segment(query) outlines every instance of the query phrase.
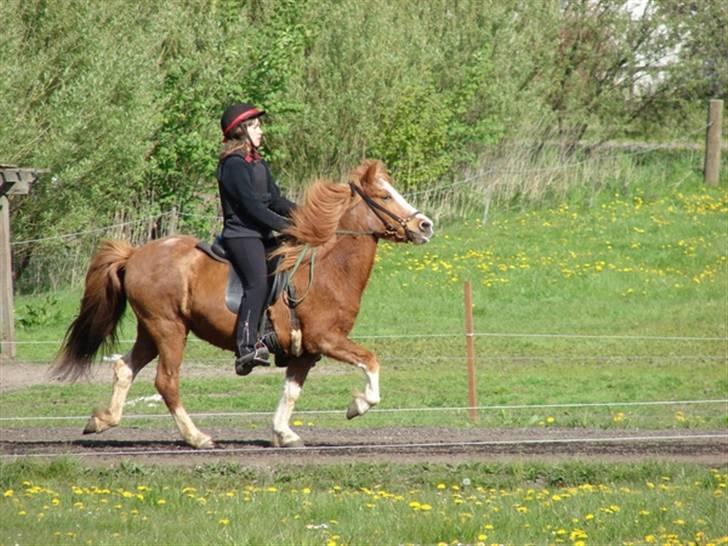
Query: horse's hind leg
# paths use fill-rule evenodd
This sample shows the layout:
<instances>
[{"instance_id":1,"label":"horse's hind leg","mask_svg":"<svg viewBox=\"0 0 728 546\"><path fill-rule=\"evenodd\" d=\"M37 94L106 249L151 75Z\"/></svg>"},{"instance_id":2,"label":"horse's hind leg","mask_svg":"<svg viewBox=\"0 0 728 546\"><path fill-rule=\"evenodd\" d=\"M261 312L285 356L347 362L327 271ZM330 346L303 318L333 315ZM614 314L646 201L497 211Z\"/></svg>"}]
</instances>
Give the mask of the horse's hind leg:
<instances>
[{"instance_id":1,"label":"horse's hind leg","mask_svg":"<svg viewBox=\"0 0 728 546\"><path fill-rule=\"evenodd\" d=\"M107 409L95 411L89 420L83 432L85 434L102 432L118 425L122 417L123 407L133 380L141 369L157 356L158 352L155 344L144 327L140 324L137 329L137 337L135 343L130 352L115 361L113 365L114 374L111 400Z\"/></svg>"},{"instance_id":2,"label":"horse's hind leg","mask_svg":"<svg viewBox=\"0 0 728 546\"><path fill-rule=\"evenodd\" d=\"M184 408L179 395L179 388L180 370L188 331L182 323L165 322L158 324L154 331L154 335L158 342L160 357L155 381L155 385L158 391L163 398L185 442L194 448L213 448L214 444L210 436L203 433L197 428Z\"/></svg>"},{"instance_id":3,"label":"horse's hind leg","mask_svg":"<svg viewBox=\"0 0 728 546\"><path fill-rule=\"evenodd\" d=\"M275 413L273 423L273 439L272 443L274 447L304 447L301 439L290 427L290 421L296 402L300 396L302 388L308 373L315 363L316 357L305 356L300 358L291 360L287 367L283 393Z\"/></svg>"}]
</instances>

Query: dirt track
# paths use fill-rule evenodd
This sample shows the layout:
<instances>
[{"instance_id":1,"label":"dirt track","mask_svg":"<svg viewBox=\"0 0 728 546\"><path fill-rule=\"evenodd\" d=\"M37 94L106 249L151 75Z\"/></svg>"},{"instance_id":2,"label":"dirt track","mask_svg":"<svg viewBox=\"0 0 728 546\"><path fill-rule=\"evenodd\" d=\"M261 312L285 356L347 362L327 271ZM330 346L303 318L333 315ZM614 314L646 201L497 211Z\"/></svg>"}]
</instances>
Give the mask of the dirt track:
<instances>
[{"instance_id":1,"label":"dirt track","mask_svg":"<svg viewBox=\"0 0 728 546\"><path fill-rule=\"evenodd\" d=\"M300 427L299 431L308 446L297 449L274 449L262 431L203 428L218 441L215 450L194 451L181 442L174 430L119 428L97 435L83 436L79 428L46 428L0 428L0 454L5 461L20 456L51 458L66 454L76 456L90 463L117 461L130 458L148 463L197 464L224 460L249 465L328 463L359 461L403 463L450 463L525 460L552 461L579 460L632 462L646 460L680 461L722 466L728 464L728 435L723 431L601 431L586 429L472 429L417 427L345 430Z\"/></svg>"},{"instance_id":2,"label":"dirt track","mask_svg":"<svg viewBox=\"0 0 728 546\"><path fill-rule=\"evenodd\" d=\"M421 427L402 427L346 429L329 429L314 427L296 428L308 447L297 449L277 449L270 447L270 434L263 430L238 429L234 427L213 428L198 424L218 442L214 450L196 451L182 443L170 419L167 427L161 428L137 428L128 423L99 435L82 435L83 422L74 426L21 428L0 423L0 460L11 460L17 457L52 458L66 454L78 457L89 463L106 463L129 458L146 463L195 464L225 460L253 466L282 464L327 463L359 461L405 463L535 460L540 462L575 460L634 462L648 460L691 462L709 465L728 466L728 434L727 430L612 430L541 428L508 429ZM43 367L31 364L3 364L0 368L0 393L47 381ZM208 367L199 374L215 372ZM109 383L105 377L96 380Z\"/></svg>"}]
</instances>

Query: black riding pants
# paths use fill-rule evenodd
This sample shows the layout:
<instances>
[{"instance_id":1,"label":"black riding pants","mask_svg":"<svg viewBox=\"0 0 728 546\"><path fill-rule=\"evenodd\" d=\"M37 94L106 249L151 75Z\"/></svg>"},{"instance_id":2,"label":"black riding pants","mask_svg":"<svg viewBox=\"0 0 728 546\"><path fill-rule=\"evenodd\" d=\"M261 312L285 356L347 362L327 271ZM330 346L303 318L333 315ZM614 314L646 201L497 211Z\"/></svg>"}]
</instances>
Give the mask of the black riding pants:
<instances>
[{"instance_id":1,"label":"black riding pants","mask_svg":"<svg viewBox=\"0 0 728 546\"><path fill-rule=\"evenodd\" d=\"M227 238L223 240L231 263L240 277L245 292L239 309L236 327L236 347L238 356L250 350L256 343L259 324L263 312L268 290L268 282L269 278L266 257L266 246L262 239L252 237L248 238Z\"/></svg>"}]
</instances>

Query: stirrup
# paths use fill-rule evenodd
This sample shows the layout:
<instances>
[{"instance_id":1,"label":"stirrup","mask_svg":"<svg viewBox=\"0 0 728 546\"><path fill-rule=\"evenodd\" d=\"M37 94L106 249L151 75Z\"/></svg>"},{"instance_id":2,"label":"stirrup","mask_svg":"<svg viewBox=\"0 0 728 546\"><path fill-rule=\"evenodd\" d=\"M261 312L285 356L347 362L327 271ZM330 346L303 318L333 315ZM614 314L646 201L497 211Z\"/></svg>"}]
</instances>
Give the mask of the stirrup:
<instances>
[{"instance_id":1,"label":"stirrup","mask_svg":"<svg viewBox=\"0 0 728 546\"><path fill-rule=\"evenodd\" d=\"M249 375L256 366L270 366L269 357L270 353L264 343L258 342L253 350L236 358L235 363L235 368L236 374L243 376Z\"/></svg>"}]
</instances>

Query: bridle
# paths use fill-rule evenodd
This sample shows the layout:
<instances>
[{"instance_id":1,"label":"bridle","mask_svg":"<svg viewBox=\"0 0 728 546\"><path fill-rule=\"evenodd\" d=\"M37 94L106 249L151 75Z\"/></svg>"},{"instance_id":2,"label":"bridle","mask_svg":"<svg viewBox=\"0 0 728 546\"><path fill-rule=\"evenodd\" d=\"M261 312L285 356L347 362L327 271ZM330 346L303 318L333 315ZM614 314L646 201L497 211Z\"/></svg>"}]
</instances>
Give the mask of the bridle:
<instances>
[{"instance_id":1,"label":"bridle","mask_svg":"<svg viewBox=\"0 0 728 546\"><path fill-rule=\"evenodd\" d=\"M384 232L380 234L376 233L371 234L380 237L391 237L403 241L414 241L414 234L407 226L408 222L420 212L416 210L404 219L387 209L375 201L353 182L349 182L352 191L352 195L358 194L369 208L384 225ZM389 222L386 216L401 226L404 236L400 234L396 226Z\"/></svg>"},{"instance_id":2,"label":"bridle","mask_svg":"<svg viewBox=\"0 0 728 546\"><path fill-rule=\"evenodd\" d=\"M336 230L337 235L352 236L372 236L376 239L390 237L403 242L411 242L415 241L414 234L407 226L407 222L417 215L419 211L415 210L409 216L402 218L384 207L375 201L353 182L349 182L352 197L357 193L363 201L384 225L384 232L366 231ZM309 245L305 243L292 269L288 274L286 282L287 298L287 304L292 311L305 299L313 283L314 265L317 248L310 249L309 266L309 277L308 286L304 294L300 297L296 297L295 290L290 282L309 251ZM399 231L386 217L401 225L404 235L400 235Z\"/></svg>"}]
</instances>

